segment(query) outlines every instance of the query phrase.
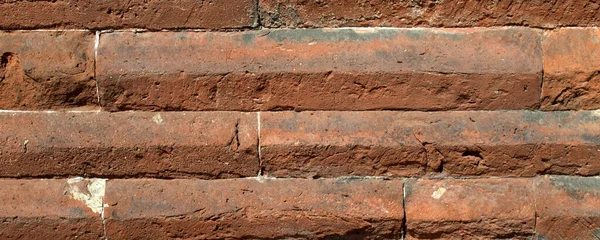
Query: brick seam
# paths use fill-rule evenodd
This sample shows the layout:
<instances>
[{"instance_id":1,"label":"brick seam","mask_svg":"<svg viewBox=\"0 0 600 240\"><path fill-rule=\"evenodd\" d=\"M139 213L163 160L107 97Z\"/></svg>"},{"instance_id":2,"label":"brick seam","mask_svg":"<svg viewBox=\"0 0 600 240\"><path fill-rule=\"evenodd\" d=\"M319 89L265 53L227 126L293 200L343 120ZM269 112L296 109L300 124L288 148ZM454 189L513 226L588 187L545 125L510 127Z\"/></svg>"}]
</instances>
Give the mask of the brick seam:
<instances>
[{"instance_id":1,"label":"brick seam","mask_svg":"<svg viewBox=\"0 0 600 240\"><path fill-rule=\"evenodd\" d=\"M493 177L489 176L397 176L393 177L385 176L354 176L350 175L333 177L305 178L297 177L274 177L265 175L261 170L261 175L253 177L214 178L198 178L198 176L205 176L201 174L190 174L182 176L172 177L165 177L150 175L139 174L137 175L97 175L86 173L87 178L105 179L109 180L122 179L144 179L167 180L179 179L184 180L201 180L205 181L218 180L223 180L264 178L282 180L302 179L309 180L336 179L367 180L401 180L405 179L424 180L461 180L484 179L535 179L535 178L560 176L565 177L592 178L600 178L599 176L567 175L547 175L525 176L504 176L500 177L496 176ZM24 176L18 177L0 176L0 180L45 180L68 179L73 177L75 175L41 175L39 176Z\"/></svg>"},{"instance_id":2,"label":"brick seam","mask_svg":"<svg viewBox=\"0 0 600 240\"><path fill-rule=\"evenodd\" d=\"M544 39L544 35L549 31L547 30L542 30L541 34L540 35L540 41L539 39L540 48L541 54L540 52L542 65L541 74L540 93L538 108L538 111L542 109L543 100L544 96L544 90L545 70L545 61L544 46L543 41Z\"/></svg>"},{"instance_id":3,"label":"brick seam","mask_svg":"<svg viewBox=\"0 0 600 240\"><path fill-rule=\"evenodd\" d=\"M258 29L262 29L263 25L262 21L262 17L260 13L260 8L259 1L261 0L254 0L254 7L252 17L252 22L250 27L253 28Z\"/></svg>"},{"instance_id":4,"label":"brick seam","mask_svg":"<svg viewBox=\"0 0 600 240\"><path fill-rule=\"evenodd\" d=\"M257 177L261 177L263 175L262 168L262 164L261 145L261 115L260 117L261 111L257 112L257 145L258 165L258 170Z\"/></svg>"},{"instance_id":5,"label":"brick seam","mask_svg":"<svg viewBox=\"0 0 600 240\"><path fill-rule=\"evenodd\" d=\"M93 75L95 83L96 92L97 96L98 106L101 106L99 90L99 87L97 75L97 62L98 50L100 38L100 31L96 31L95 34L94 52L94 56L93 63L94 61L93 71Z\"/></svg>"},{"instance_id":6,"label":"brick seam","mask_svg":"<svg viewBox=\"0 0 600 240\"><path fill-rule=\"evenodd\" d=\"M406 207L406 187L407 183L406 179L403 179L402 190L403 196L402 200L403 216L401 229L402 232L401 239L404 240L406 239L407 231L407 217L406 212L407 214Z\"/></svg>"},{"instance_id":7,"label":"brick seam","mask_svg":"<svg viewBox=\"0 0 600 240\"><path fill-rule=\"evenodd\" d=\"M537 201L537 194L536 196L537 191L536 186L536 179L548 176L546 175L542 176L532 178L532 182L533 200L534 210L533 229L532 237L535 238L537 233L537 219L538 215L537 210L537 204L536 199Z\"/></svg>"}]
</instances>

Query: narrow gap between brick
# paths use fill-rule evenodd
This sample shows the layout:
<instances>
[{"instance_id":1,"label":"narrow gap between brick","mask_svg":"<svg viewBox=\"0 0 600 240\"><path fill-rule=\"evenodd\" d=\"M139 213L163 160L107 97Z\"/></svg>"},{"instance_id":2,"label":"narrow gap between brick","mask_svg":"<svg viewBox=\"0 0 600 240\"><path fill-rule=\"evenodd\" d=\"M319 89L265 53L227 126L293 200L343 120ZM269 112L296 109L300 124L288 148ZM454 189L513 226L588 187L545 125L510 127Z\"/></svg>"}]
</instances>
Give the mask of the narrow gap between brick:
<instances>
[{"instance_id":1,"label":"narrow gap between brick","mask_svg":"<svg viewBox=\"0 0 600 240\"><path fill-rule=\"evenodd\" d=\"M97 96L98 106L102 106L101 105L98 82L97 73L97 60L98 52L100 37L100 31L96 31L95 33L95 37L94 52L93 75L95 83L96 91Z\"/></svg>"},{"instance_id":2,"label":"narrow gap between brick","mask_svg":"<svg viewBox=\"0 0 600 240\"><path fill-rule=\"evenodd\" d=\"M407 232L407 228L406 203L406 185L407 183L405 178L402 185L403 187L402 191L403 193L402 204L403 212L403 216L401 229L402 233L401 239L406 239Z\"/></svg>"},{"instance_id":3,"label":"narrow gap between brick","mask_svg":"<svg viewBox=\"0 0 600 240\"><path fill-rule=\"evenodd\" d=\"M108 238L106 229L106 225L104 215L104 206L101 214L101 221L102 225L103 237L104 240L108 240Z\"/></svg>"},{"instance_id":4,"label":"narrow gap between brick","mask_svg":"<svg viewBox=\"0 0 600 240\"><path fill-rule=\"evenodd\" d=\"M255 17L254 22L252 27L256 29L261 29L263 26L262 19L259 7L259 1L261 0L255 0L254 3L255 4L254 7Z\"/></svg>"},{"instance_id":5,"label":"narrow gap between brick","mask_svg":"<svg viewBox=\"0 0 600 240\"><path fill-rule=\"evenodd\" d=\"M261 148L261 112L259 112L261 111L257 112L257 145L258 165L258 171L257 176L260 177L263 175L262 161Z\"/></svg>"},{"instance_id":6,"label":"narrow gap between brick","mask_svg":"<svg viewBox=\"0 0 600 240\"><path fill-rule=\"evenodd\" d=\"M542 67L541 74L540 92L538 110L542 110L542 106L544 94L543 92L545 90L543 89L545 77L545 64L544 47L543 43L544 35L548 30L542 30L541 34L539 41L540 46Z\"/></svg>"},{"instance_id":7,"label":"narrow gap between brick","mask_svg":"<svg viewBox=\"0 0 600 240\"><path fill-rule=\"evenodd\" d=\"M532 181L533 201L534 206L534 210L533 229L533 236L531 237L535 238L537 233L537 220L538 216L537 211L536 192L537 194L536 185L536 181L537 177L535 177L531 179Z\"/></svg>"}]
</instances>

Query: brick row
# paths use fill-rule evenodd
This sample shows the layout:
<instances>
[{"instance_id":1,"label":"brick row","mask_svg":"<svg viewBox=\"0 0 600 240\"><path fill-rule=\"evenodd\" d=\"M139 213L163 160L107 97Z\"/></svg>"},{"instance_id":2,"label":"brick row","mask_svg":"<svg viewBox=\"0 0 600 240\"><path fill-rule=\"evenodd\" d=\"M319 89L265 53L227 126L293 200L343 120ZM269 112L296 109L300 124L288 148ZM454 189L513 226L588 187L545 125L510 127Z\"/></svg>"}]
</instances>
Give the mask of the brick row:
<instances>
[{"instance_id":1,"label":"brick row","mask_svg":"<svg viewBox=\"0 0 600 240\"><path fill-rule=\"evenodd\" d=\"M597 80L600 67L597 63L600 31L593 28L567 28L542 32L536 29L508 27L504 28L449 29L277 29L242 32L116 32L101 34L96 59L94 33L83 31L21 31L0 33L0 109L94 109L100 106L109 111L131 110L184 111L346 110L507 110L526 109L559 110L598 109L600 105Z\"/></svg>"},{"instance_id":2,"label":"brick row","mask_svg":"<svg viewBox=\"0 0 600 240\"><path fill-rule=\"evenodd\" d=\"M244 111L267 110L361 110L385 109L424 110L509 109L533 109L538 107L542 80L541 31L535 29L510 27L489 29L272 29L256 31L222 33L208 32L118 32L102 34L98 51L97 72L101 103L104 108L112 111L123 110L239 110Z\"/></svg>"},{"instance_id":3,"label":"brick row","mask_svg":"<svg viewBox=\"0 0 600 240\"><path fill-rule=\"evenodd\" d=\"M97 29L144 28L156 30L185 28L218 29L253 27L261 25L268 28L285 27L326 27L359 26L410 27L421 26L432 27L457 27L528 26L550 28L565 26L598 26L599 4L592 0L573 0L551 1L539 0L527 1L523 0L503 1L441 1L431 0L409 1L339 1L259 0L220 0L207 2L188 0L174 2L165 0L99 1L84 0L70 1L23 1L11 0L0 3L0 29L78 28ZM262 20L259 24L259 13Z\"/></svg>"},{"instance_id":4,"label":"brick row","mask_svg":"<svg viewBox=\"0 0 600 240\"><path fill-rule=\"evenodd\" d=\"M0 29L39 29L48 28L71 29L106 29L141 28L154 30L187 28L202 29L230 29L251 27L257 25L258 15L256 11L256 4L254 0L220 0L206 1L184 0L180 1L158 0L135 0L127 1L109 0L103 1L83 0L69 1L65 0L51 1L32 1L10 0L0 2Z\"/></svg>"},{"instance_id":5,"label":"brick row","mask_svg":"<svg viewBox=\"0 0 600 240\"><path fill-rule=\"evenodd\" d=\"M260 145L261 149L261 165L266 175L281 177L330 177L350 175L385 176L416 176L432 174L441 174L447 176L534 176L539 174L600 175L600 165L597 160L600 154L600 128L597 123L600 119L600 114L596 111L562 112L502 111L438 112L405 112L379 111L375 112L269 112L261 113Z\"/></svg>"},{"instance_id":6,"label":"brick row","mask_svg":"<svg viewBox=\"0 0 600 240\"><path fill-rule=\"evenodd\" d=\"M38 239L58 238L65 239L136 239L159 238L238 239L253 238L266 239L294 238L311 239L335 238L354 239L398 239L405 235L406 239L530 239L592 239L597 236L600 225L600 178L588 177L545 176L532 178L460 179L417 179L395 180L348 178L328 179L280 179L256 178L221 180L96 179L0 180L0 201L0 238L7 239L15 238Z\"/></svg>"},{"instance_id":7,"label":"brick row","mask_svg":"<svg viewBox=\"0 0 600 240\"><path fill-rule=\"evenodd\" d=\"M126 112L115 114L104 112L1 112L0 117L0 176L5 177L81 176L166 177L224 178L256 176L259 170L257 154L257 114L232 112L181 113L169 112L156 113L146 112Z\"/></svg>"},{"instance_id":8,"label":"brick row","mask_svg":"<svg viewBox=\"0 0 600 240\"><path fill-rule=\"evenodd\" d=\"M564 26L599 26L600 4L592 0L562 0L558 1L536 0L522 0L500 1L491 0L473 1L440 1L436 0L396 1L375 0L367 1L337 1L333 0L315 1L287 0L259 0L259 7L263 26L271 28L284 27L337 27L360 26L405 27L421 26L426 27L479 27L502 26L528 26L546 28L554 28Z\"/></svg>"},{"instance_id":9,"label":"brick row","mask_svg":"<svg viewBox=\"0 0 600 240\"><path fill-rule=\"evenodd\" d=\"M435 175L448 176L533 176L547 174L592 176L600 174L600 165L597 160L600 152L600 129L597 124L600 114L596 111L560 112L507 111L417 112L367 111L363 112L268 112L256 113L220 112L0 112L0 177L45 177L62 176L196 178L212 179L256 176L260 172L268 176L312 178L350 176L386 176L390 177Z\"/></svg>"}]
</instances>

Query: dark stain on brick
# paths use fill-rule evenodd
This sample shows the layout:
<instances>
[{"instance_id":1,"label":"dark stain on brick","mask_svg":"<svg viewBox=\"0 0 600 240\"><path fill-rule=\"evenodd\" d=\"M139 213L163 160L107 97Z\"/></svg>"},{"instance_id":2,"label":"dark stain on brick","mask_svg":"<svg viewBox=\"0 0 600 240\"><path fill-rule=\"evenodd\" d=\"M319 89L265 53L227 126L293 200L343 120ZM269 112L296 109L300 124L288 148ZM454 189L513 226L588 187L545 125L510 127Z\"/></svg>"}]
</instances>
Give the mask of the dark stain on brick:
<instances>
[{"instance_id":1,"label":"dark stain on brick","mask_svg":"<svg viewBox=\"0 0 600 240\"><path fill-rule=\"evenodd\" d=\"M254 43L254 42L256 38L257 33L255 32L246 32L242 34L242 42L245 44L250 44Z\"/></svg>"},{"instance_id":2,"label":"dark stain on brick","mask_svg":"<svg viewBox=\"0 0 600 240\"><path fill-rule=\"evenodd\" d=\"M545 235L538 233L537 234L536 239L539 240L548 240L548 239Z\"/></svg>"},{"instance_id":3,"label":"dark stain on brick","mask_svg":"<svg viewBox=\"0 0 600 240\"><path fill-rule=\"evenodd\" d=\"M352 29L325 30L321 29L282 29L280 30L271 30L267 36L272 40L278 42L290 41L296 43L321 42L362 42L379 39L391 39L397 36L401 32L397 30L385 29L380 29L372 31L358 32ZM252 34L261 34L260 32Z\"/></svg>"},{"instance_id":4,"label":"dark stain on brick","mask_svg":"<svg viewBox=\"0 0 600 240\"><path fill-rule=\"evenodd\" d=\"M600 136L596 135L588 134L582 134L581 138L585 140L586 142L590 142L594 144L600 144Z\"/></svg>"},{"instance_id":5,"label":"dark stain on brick","mask_svg":"<svg viewBox=\"0 0 600 240\"><path fill-rule=\"evenodd\" d=\"M467 35L463 33L456 33L443 31L439 31L427 29L411 29L406 31L406 36L410 37L413 40L425 40L435 38L442 38L451 40L456 41L460 41L464 39Z\"/></svg>"},{"instance_id":6,"label":"dark stain on brick","mask_svg":"<svg viewBox=\"0 0 600 240\"><path fill-rule=\"evenodd\" d=\"M336 184L346 184L357 181L363 181L364 179L363 177L359 176L350 176L346 177L341 177L337 179Z\"/></svg>"},{"instance_id":7,"label":"dark stain on brick","mask_svg":"<svg viewBox=\"0 0 600 240\"><path fill-rule=\"evenodd\" d=\"M561 176L557 176L555 177L551 177L550 180L551 184L556 187L567 192L569 196L575 199L579 200L583 199L585 194L591 194L595 195L600 196L600 179L594 178L575 177Z\"/></svg>"},{"instance_id":8,"label":"dark stain on brick","mask_svg":"<svg viewBox=\"0 0 600 240\"><path fill-rule=\"evenodd\" d=\"M405 199L409 197L412 194L414 186L417 182L415 179L406 179L404 183L404 197Z\"/></svg>"}]
</instances>

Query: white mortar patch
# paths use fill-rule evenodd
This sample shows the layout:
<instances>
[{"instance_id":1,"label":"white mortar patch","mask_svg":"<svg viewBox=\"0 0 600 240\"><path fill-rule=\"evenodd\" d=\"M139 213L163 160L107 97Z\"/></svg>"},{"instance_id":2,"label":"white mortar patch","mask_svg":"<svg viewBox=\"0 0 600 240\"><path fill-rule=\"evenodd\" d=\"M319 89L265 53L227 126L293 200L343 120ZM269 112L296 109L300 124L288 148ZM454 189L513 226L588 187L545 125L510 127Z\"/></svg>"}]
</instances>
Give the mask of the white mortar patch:
<instances>
[{"instance_id":1,"label":"white mortar patch","mask_svg":"<svg viewBox=\"0 0 600 240\"><path fill-rule=\"evenodd\" d=\"M164 123L163 122L163 119L161 115L160 114L156 114L156 115L152 117L152 119L155 123L160 124Z\"/></svg>"},{"instance_id":2,"label":"white mortar patch","mask_svg":"<svg viewBox=\"0 0 600 240\"><path fill-rule=\"evenodd\" d=\"M438 190L434 191L432 195L431 196L436 199L440 199L446 191L448 189L446 189L442 187L441 186Z\"/></svg>"},{"instance_id":3,"label":"white mortar patch","mask_svg":"<svg viewBox=\"0 0 600 240\"><path fill-rule=\"evenodd\" d=\"M98 214L103 214L103 200L105 193L106 179L83 179L81 176L76 178L72 178L67 181L67 190L69 195L74 199L82 202L94 212Z\"/></svg>"}]
</instances>

